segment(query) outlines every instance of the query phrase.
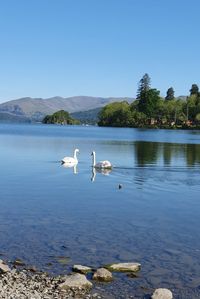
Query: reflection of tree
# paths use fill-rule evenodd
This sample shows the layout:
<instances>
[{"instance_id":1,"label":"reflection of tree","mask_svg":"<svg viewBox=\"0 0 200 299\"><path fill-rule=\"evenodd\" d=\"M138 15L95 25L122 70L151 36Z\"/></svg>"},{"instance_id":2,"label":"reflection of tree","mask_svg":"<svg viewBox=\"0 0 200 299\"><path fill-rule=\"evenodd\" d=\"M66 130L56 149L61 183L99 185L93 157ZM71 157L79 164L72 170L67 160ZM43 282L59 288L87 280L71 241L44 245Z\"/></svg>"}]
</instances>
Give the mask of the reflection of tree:
<instances>
[{"instance_id":1,"label":"reflection of tree","mask_svg":"<svg viewBox=\"0 0 200 299\"><path fill-rule=\"evenodd\" d=\"M167 143L163 143L163 157L164 165L170 165L173 153L172 152L172 144Z\"/></svg>"},{"instance_id":2,"label":"reflection of tree","mask_svg":"<svg viewBox=\"0 0 200 299\"><path fill-rule=\"evenodd\" d=\"M135 158L137 166L142 167L150 165L159 163L158 160L163 160L165 166L169 166L173 159L176 165L178 160L183 166L183 158L187 166L193 166L196 164L200 164L200 144L180 144L168 143L146 142L135 142Z\"/></svg>"},{"instance_id":3,"label":"reflection of tree","mask_svg":"<svg viewBox=\"0 0 200 299\"><path fill-rule=\"evenodd\" d=\"M139 166L145 166L151 164L155 164L156 160L157 162L160 147L160 143L156 142L140 142L140 141L135 143L135 156L136 164Z\"/></svg>"},{"instance_id":4,"label":"reflection of tree","mask_svg":"<svg viewBox=\"0 0 200 299\"><path fill-rule=\"evenodd\" d=\"M163 170L162 174L167 177L173 174L173 170L177 167L187 167L192 167L196 165L200 165L200 144L188 144L168 143L146 142L135 142L134 146L135 160L135 165L139 167L135 173L135 177L134 180L138 187L139 188L143 188L143 186L148 179L159 180L161 176L156 172L151 172L151 166L160 166L159 168ZM169 173L169 165L173 169ZM188 172L190 177L190 172ZM183 168L183 172L185 169Z\"/></svg>"},{"instance_id":5,"label":"reflection of tree","mask_svg":"<svg viewBox=\"0 0 200 299\"><path fill-rule=\"evenodd\" d=\"M187 144L186 147L186 152L185 152L187 164L188 166L192 166L196 164L200 164L200 145L198 144Z\"/></svg>"}]
</instances>

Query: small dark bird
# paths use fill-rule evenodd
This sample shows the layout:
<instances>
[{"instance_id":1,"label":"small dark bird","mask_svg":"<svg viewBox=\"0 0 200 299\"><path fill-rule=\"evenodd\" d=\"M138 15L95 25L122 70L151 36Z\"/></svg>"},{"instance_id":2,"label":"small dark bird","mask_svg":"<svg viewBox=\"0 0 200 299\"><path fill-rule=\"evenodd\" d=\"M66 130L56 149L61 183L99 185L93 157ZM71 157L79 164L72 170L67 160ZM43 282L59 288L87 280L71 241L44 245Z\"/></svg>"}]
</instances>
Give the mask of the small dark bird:
<instances>
[{"instance_id":1,"label":"small dark bird","mask_svg":"<svg viewBox=\"0 0 200 299\"><path fill-rule=\"evenodd\" d=\"M118 188L121 189L122 188L122 184L119 184Z\"/></svg>"}]
</instances>

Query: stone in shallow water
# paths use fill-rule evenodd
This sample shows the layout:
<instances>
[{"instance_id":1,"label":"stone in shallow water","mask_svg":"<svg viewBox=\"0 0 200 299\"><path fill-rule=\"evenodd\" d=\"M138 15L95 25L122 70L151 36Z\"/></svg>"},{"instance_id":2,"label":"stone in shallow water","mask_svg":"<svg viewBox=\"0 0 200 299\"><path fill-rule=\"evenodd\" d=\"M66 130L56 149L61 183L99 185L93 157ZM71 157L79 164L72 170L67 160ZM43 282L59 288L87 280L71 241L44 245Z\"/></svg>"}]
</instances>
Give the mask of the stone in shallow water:
<instances>
[{"instance_id":1,"label":"stone in shallow water","mask_svg":"<svg viewBox=\"0 0 200 299\"><path fill-rule=\"evenodd\" d=\"M105 267L111 271L122 272L136 272L140 270L141 266L141 264L137 263L119 263L115 264L112 264Z\"/></svg>"},{"instance_id":2,"label":"stone in shallow water","mask_svg":"<svg viewBox=\"0 0 200 299\"><path fill-rule=\"evenodd\" d=\"M70 257L64 256L58 256L60 257L56 257L57 262L63 265L67 265L69 263Z\"/></svg>"},{"instance_id":3,"label":"stone in shallow water","mask_svg":"<svg viewBox=\"0 0 200 299\"><path fill-rule=\"evenodd\" d=\"M25 266L25 262L24 264L23 260L19 259L17 259L13 262L14 266Z\"/></svg>"},{"instance_id":4,"label":"stone in shallow water","mask_svg":"<svg viewBox=\"0 0 200 299\"><path fill-rule=\"evenodd\" d=\"M98 268L100 269L96 269L98 270L94 273L93 278L95 280L107 282L112 281L113 277L112 278L112 273L106 269L104 268Z\"/></svg>"},{"instance_id":5,"label":"stone in shallow water","mask_svg":"<svg viewBox=\"0 0 200 299\"><path fill-rule=\"evenodd\" d=\"M87 279L84 274L75 273L77 274L74 274L66 276L65 280L61 285L60 283L59 288L63 289L67 289L66 290L71 288L76 289L88 289L92 287L92 283L88 280Z\"/></svg>"},{"instance_id":6,"label":"stone in shallow water","mask_svg":"<svg viewBox=\"0 0 200 299\"><path fill-rule=\"evenodd\" d=\"M74 270L72 271L79 272L85 274L92 271L93 270L89 267L80 265L74 265L72 269Z\"/></svg>"},{"instance_id":7,"label":"stone in shallow water","mask_svg":"<svg viewBox=\"0 0 200 299\"><path fill-rule=\"evenodd\" d=\"M172 299L173 297L172 292L170 290L163 288L158 288L160 289L156 289L153 294L151 298L154 299Z\"/></svg>"},{"instance_id":8,"label":"stone in shallow water","mask_svg":"<svg viewBox=\"0 0 200 299\"><path fill-rule=\"evenodd\" d=\"M11 270L8 265L7 265L3 262L4 261L0 259L0 273L5 273L11 271Z\"/></svg>"}]
</instances>

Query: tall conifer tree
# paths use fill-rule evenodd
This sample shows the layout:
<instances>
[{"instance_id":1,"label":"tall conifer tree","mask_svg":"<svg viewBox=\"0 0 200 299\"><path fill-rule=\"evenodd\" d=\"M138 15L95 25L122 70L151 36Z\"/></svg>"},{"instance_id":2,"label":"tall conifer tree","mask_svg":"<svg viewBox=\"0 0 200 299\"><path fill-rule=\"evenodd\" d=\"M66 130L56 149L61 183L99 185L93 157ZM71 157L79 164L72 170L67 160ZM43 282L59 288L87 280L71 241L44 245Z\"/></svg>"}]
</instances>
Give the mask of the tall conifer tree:
<instances>
[{"instance_id":1,"label":"tall conifer tree","mask_svg":"<svg viewBox=\"0 0 200 299\"><path fill-rule=\"evenodd\" d=\"M170 87L167 91L166 95L165 100L174 100L175 98L174 94L175 94L173 87Z\"/></svg>"}]
</instances>

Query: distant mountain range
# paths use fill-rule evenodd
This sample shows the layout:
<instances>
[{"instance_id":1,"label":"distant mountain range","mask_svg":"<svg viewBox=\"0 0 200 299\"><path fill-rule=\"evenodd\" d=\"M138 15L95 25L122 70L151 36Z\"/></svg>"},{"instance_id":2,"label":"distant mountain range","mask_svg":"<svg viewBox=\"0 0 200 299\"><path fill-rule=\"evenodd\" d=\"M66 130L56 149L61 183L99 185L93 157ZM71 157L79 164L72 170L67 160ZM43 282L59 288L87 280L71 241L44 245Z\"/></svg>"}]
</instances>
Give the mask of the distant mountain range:
<instances>
[{"instance_id":1,"label":"distant mountain range","mask_svg":"<svg viewBox=\"0 0 200 299\"><path fill-rule=\"evenodd\" d=\"M85 119L91 119L95 120L101 108L109 103L119 101L125 101L131 102L135 99L131 98L127 98L123 97L117 98L112 97L108 98L83 96L79 96L66 98L56 96L58 97L47 98L49 99L36 98L32 98L28 97L10 101L0 104L0 121L19 122L37 121L41 121L46 115L51 114L59 110L63 110L67 111L72 114L74 118L87 120Z\"/></svg>"}]
</instances>

